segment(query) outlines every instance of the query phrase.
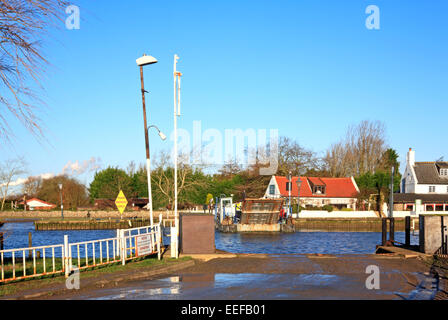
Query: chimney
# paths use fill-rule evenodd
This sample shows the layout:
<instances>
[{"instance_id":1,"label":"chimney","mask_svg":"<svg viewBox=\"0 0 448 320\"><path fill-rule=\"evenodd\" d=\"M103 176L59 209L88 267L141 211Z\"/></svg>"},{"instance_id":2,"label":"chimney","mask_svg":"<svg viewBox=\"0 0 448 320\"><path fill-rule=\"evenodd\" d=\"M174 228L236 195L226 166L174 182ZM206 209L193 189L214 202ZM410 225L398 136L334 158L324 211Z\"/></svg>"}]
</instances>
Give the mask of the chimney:
<instances>
[{"instance_id":1,"label":"chimney","mask_svg":"<svg viewBox=\"0 0 448 320\"><path fill-rule=\"evenodd\" d=\"M415 164L415 151L410 148L409 149L409 150L407 154L407 161L410 166L414 166Z\"/></svg>"}]
</instances>

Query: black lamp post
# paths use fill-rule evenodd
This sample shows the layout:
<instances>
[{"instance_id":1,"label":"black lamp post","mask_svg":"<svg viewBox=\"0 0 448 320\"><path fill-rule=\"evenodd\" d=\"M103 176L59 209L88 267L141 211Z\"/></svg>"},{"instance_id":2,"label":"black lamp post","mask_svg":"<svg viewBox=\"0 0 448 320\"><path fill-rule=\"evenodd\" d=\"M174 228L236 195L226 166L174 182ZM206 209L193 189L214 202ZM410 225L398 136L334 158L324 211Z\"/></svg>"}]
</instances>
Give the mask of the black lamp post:
<instances>
[{"instance_id":1,"label":"black lamp post","mask_svg":"<svg viewBox=\"0 0 448 320\"><path fill-rule=\"evenodd\" d=\"M62 183L58 184L60 191L61 207L61 218L64 219L63 212L63 206L62 191Z\"/></svg>"}]
</instances>

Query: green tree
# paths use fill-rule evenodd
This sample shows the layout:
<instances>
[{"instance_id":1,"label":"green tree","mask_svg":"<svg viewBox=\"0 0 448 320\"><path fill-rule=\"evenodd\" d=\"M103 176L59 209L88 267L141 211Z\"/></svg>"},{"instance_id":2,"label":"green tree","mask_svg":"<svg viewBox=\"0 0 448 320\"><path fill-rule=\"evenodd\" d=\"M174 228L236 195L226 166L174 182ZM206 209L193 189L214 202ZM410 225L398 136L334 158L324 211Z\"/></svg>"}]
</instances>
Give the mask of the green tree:
<instances>
[{"instance_id":1,"label":"green tree","mask_svg":"<svg viewBox=\"0 0 448 320\"><path fill-rule=\"evenodd\" d=\"M127 197L133 196L134 192L132 184L132 180L125 171L116 167L107 167L109 168L100 171L96 173L93 180L90 184L89 190L90 194L90 198L93 203L94 199L102 198L115 199L121 189Z\"/></svg>"}]
</instances>

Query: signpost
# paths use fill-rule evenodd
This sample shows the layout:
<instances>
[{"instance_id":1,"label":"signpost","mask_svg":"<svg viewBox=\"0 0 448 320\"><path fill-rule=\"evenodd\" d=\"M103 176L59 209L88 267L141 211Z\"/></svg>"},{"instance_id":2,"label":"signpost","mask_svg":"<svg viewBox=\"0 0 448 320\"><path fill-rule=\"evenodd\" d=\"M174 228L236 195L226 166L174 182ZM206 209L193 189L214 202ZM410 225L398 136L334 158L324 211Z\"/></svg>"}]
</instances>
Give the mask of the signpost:
<instances>
[{"instance_id":1,"label":"signpost","mask_svg":"<svg viewBox=\"0 0 448 320\"><path fill-rule=\"evenodd\" d=\"M146 234L144 235L140 235L135 238L136 244L136 256L141 256L150 254L153 252L152 247L152 243L151 236L150 234Z\"/></svg>"},{"instance_id":2,"label":"signpost","mask_svg":"<svg viewBox=\"0 0 448 320\"><path fill-rule=\"evenodd\" d=\"M121 219L123 214L123 213L128 203L128 202L122 190L121 189L115 201L115 203L121 215Z\"/></svg>"}]
</instances>

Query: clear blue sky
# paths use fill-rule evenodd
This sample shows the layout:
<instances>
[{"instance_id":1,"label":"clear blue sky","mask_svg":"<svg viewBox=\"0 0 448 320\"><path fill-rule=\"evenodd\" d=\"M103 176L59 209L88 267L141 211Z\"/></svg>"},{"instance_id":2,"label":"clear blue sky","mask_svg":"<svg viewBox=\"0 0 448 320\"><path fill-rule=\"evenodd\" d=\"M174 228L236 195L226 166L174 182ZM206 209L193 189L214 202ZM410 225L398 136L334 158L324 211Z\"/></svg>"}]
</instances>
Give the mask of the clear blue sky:
<instances>
[{"instance_id":1,"label":"clear blue sky","mask_svg":"<svg viewBox=\"0 0 448 320\"><path fill-rule=\"evenodd\" d=\"M81 30L66 30L63 25L44 42L44 48L51 63L45 78L47 110L39 115L45 121L47 142L40 143L15 122L14 146L2 148L0 160L23 154L28 162L29 174L59 173L67 162L99 157L103 166L111 165L125 167L131 161L144 162L145 155L139 71L134 60L146 52L157 57L160 63L145 67L145 75L150 123L155 123L167 134L173 129L172 63L175 52L181 57L178 67L182 72L182 115L178 126L190 131L194 120L202 120L202 129L215 128L221 131L234 128L279 129L279 134L293 138L306 147L322 153L343 135L347 127L364 119L384 121L387 127L388 144L397 150L403 164L408 147L415 148L417 160L433 161L441 156L448 160L447 109L448 33L448 4L447 0L329 1L251 1L85 1L79 1L81 12ZM375 3L380 9L380 30L369 30L365 27L366 7ZM159 150L172 148L172 141L161 142L154 130L150 137L152 155ZM89 184L91 176L83 176L80 180Z\"/></svg>"}]
</instances>

